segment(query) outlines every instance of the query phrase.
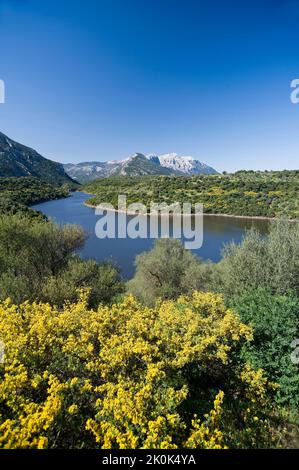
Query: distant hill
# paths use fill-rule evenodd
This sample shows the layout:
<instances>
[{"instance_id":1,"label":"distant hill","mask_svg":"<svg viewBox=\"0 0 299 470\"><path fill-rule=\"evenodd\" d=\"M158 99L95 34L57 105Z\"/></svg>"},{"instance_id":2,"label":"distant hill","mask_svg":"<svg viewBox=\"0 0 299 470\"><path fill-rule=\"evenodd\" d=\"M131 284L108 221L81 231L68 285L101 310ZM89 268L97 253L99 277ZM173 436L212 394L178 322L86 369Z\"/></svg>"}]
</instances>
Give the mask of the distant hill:
<instances>
[{"instance_id":1,"label":"distant hill","mask_svg":"<svg viewBox=\"0 0 299 470\"><path fill-rule=\"evenodd\" d=\"M173 176L123 177L101 178L87 183L82 189L93 196L88 200L87 204L95 207L104 203L110 203L116 208L119 194L126 194L127 204L138 202L144 204L150 212L151 203L165 203L169 205L175 202L182 206L187 201L194 208L197 203L203 204L204 214L213 214L252 217L264 217L268 218L283 217L299 220L299 171L293 170L287 171L240 171L233 174L215 174L207 175L199 174L188 176Z\"/></svg>"},{"instance_id":2,"label":"distant hill","mask_svg":"<svg viewBox=\"0 0 299 470\"><path fill-rule=\"evenodd\" d=\"M85 183L100 178L115 176L133 176L156 175L181 175L204 174L217 174L216 170L192 157L186 157L175 154L167 154L159 156L152 154L146 156L140 153L137 153L126 159L119 161L114 160L105 162L86 162L75 164L65 164L64 169L73 179L81 183Z\"/></svg>"},{"instance_id":3,"label":"distant hill","mask_svg":"<svg viewBox=\"0 0 299 470\"><path fill-rule=\"evenodd\" d=\"M66 173L62 164L50 160L43 157L39 153L32 149L14 141L4 134L0 132L0 177L14 177L33 176L56 185L60 185L66 183L73 185L74 181Z\"/></svg>"}]
</instances>

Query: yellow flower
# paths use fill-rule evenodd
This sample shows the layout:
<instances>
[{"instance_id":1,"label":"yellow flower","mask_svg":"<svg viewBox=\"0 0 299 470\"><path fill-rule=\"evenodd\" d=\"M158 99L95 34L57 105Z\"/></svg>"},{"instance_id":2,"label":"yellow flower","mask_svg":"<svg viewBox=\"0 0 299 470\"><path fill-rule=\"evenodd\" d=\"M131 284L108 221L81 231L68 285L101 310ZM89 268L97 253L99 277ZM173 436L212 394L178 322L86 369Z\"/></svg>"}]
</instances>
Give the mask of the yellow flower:
<instances>
[{"instance_id":1,"label":"yellow flower","mask_svg":"<svg viewBox=\"0 0 299 470\"><path fill-rule=\"evenodd\" d=\"M69 441L74 447L127 448L226 448L226 438L222 422L226 415L226 401L234 400L240 390L233 390L234 397L225 396L221 389L216 393L204 388L200 390L203 397L193 418L182 410L188 409L190 396L193 392L188 376L193 372L203 374L210 372L212 365L225 375L232 366L235 382L239 381L246 404L240 412L238 418L248 422L248 429L253 426L245 410L250 406L254 407L251 415L258 419L257 407L265 403L268 384L262 370L255 371L246 363L240 371L231 361L232 351L244 341L252 340L252 332L232 311L226 308L221 295L196 292L191 298L181 297L176 301L159 301L154 308L145 307L130 295L120 303L109 306L100 306L96 312L87 308L88 292L82 291L78 303L69 303L61 310L47 304L26 302L20 305L13 305L9 300L0 304L0 338L5 343L6 362L0 365L0 448L42 448L65 445Z\"/></svg>"},{"instance_id":2,"label":"yellow flower","mask_svg":"<svg viewBox=\"0 0 299 470\"><path fill-rule=\"evenodd\" d=\"M72 415L77 413L78 409L78 406L74 404L72 405L68 408L68 413Z\"/></svg>"}]
</instances>

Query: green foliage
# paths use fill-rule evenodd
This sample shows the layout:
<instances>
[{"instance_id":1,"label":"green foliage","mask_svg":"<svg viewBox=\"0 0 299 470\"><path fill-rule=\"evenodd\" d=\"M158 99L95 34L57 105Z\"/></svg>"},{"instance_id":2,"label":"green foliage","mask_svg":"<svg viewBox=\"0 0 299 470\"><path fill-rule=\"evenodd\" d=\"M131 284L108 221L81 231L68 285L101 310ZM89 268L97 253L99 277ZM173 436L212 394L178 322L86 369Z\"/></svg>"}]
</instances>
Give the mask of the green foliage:
<instances>
[{"instance_id":1,"label":"green foliage","mask_svg":"<svg viewBox=\"0 0 299 470\"><path fill-rule=\"evenodd\" d=\"M66 300L76 302L78 295L78 288L86 288L90 289L89 304L91 308L95 308L101 303L109 303L119 294L123 292L124 286L119 277L119 269L109 262L100 264L93 260L89 260L83 261L76 257L72 257L68 262L66 266L58 275L47 278L40 295L41 299L49 302L54 305L63 306Z\"/></svg>"},{"instance_id":2,"label":"green foliage","mask_svg":"<svg viewBox=\"0 0 299 470\"><path fill-rule=\"evenodd\" d=\"M242 356L256 368L263 368L270 379L279 385L276 395L278 405L291 406L294 411L298 410L299 402L299 382L298 365L292 363L291 358L292 349L291 342L295 339L299 337L299 299L295 297L278 295L273 295L266 290L259 288L247 292L240 296L229 301L230 306L239 314L243 322L252 326L254 334L254 340L243 347Z\"/></svg>"},{"instance_id":3,"label":"green foliage","mask_svg":"<svg viewBox=\"0 0 299 470\"><path fill-rule=\"evenodd\" d=\"M31 176L36 177L45 182L55 185L60 185L67 184L73 187L77 187L78 186L65 172L62 164L50 160L45 158L32 149L16 142L0 132L0 177L24 177Z\"/></svg>"},{"instance_id":4,"label":"green foliage","mask_svg":"<svg viewBox=\"0 0 299 470\"><path fill-rule=\"evenodd\" d=\"M207 263L203 263L189 251L185 250L180 241L173 239L161 239L156 241L154 248L150 251L139 255L136 259L136 273L134 277L127 285L128 291L146 304L150 305L154 304L157 298L168 299L175 299L182 294L189 294L196 290L205 291L205 287L213 273L212 265Z\"/></svg>"},{"instance_id":5,"label":"green foliage","mask_svg":"<svg viewBox=\"0 0 299 470\"><path fill-rule=\"evenodd\" d=\"M16 178L13 177L9 178L0 178L0 214L12 214L21 213L33 218L46 219L40 212L32 210L27 206L44 201L66 197L69 195L69 185L64 185L59 187L32 177L22 177Z\"/></svg>"},{"instance_id":6,"label":"green foliage","mask_svg":"<svg viewBox=\"0 0 299 470\"><path fill-rule=\"evenodd\" d=\"M144 203L149 210L151 202L160 203L164 202L168 204L189 202L193 204L201 202L204 206L204 212L208 214L226 214L248 216L278 217L283 215L289 218L299 218L299 170L295 171L251 172L242 171L234 174L224 175L168 176L120 177L99 179L85 185L83 189L95 196L88 201L95 206L104 202L111 203L116 207L118 194L123 194L127 196L128 204L139 202Z\"/></svg>"},{"instance_id":7,"label":"green foliage","mask_svg":"<svg viewBox=\"0 0 299 470\"><path fill-rule=\"evenodd\" d=\"M152 305L157 298L176 299L181 293L190 294L195 290L221 292L225 295L225 302L239 314L243 322L253 327L254 341L246 345L241 354L256 368L263 367L271 381L278 383L279 387L275 395L277 404L293 410L299 409L299 382L298 367L291 362L291 342L299 336L299 224L283 220L270 223L268 236L262 236L254 230L247 232L241 244L230 243L224 250L224 258L217 264L202 262L196 258L176 240L159 240L152 251L137 256L135 276L128 284L128 290L144 302Z\"/></svg>"},{"instance_id":8,"label":"green foliage","mask_svg":"<svg viewBox=\"0 0 299 470\"><path fill-rule=\"evenodd\" d=\"M9 297L15 302L20 302L24 300L42 300L61 305L67 300L73 300L77 297L76 289L80 287L87 287L91 289L90 301L92 305L97 305L100 301L106 302L111 301L114 296L123 289L119 278L119 274L116 268L109 264L99 265L92 261L81 261L72 254L81 247L86 239L83 229L74 225L68 225L60 227L51 222L40 221L16 214L11 216L4 215L0 217L0 300Z\"/></svg>"},{"instance_id":9,"label":"green foliage","mask_svg":"<svg viewBox=\"0 0 299 470\"><path fill-rule=\"evenodd\" d=\"M263 237L254 229L246 233L241 245L231 243L225 247L223 255L225 256L218 266L221 282L217 285L217 289L222 291L229 297L250 288L264 287L275 293L282 294L286 294L291 291L299 295L299 223L291 223L283 219L271 223L269 229L269 233L267 237Z\"/></svg>"}]
</instances>

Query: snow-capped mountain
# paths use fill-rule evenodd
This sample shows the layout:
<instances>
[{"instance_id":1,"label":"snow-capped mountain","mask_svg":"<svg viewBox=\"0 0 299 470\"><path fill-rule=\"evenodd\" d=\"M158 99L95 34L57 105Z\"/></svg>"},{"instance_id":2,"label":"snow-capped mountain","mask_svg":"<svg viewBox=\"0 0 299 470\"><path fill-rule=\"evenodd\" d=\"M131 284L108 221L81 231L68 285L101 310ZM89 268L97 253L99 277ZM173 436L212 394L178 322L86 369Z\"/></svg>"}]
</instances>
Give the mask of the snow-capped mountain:
<instances>
[{"instance_id":1,"label":"snow-capped mountain","mask_svg":"<svg viewBox=\"0 0 299 470\"><path fill-rule=\"evenodd\" d=\"M150 154L146 156L140 153L136 153L131 156L123 160L118 161L116 160L104 162L86 162L75 164L65 164L64 169L72 178L82 183L99 178L114 176L131 176L154 175L182 175L209 174L218 173L213 168L189 156L180 156L174 153L160 155Z\"/></svg>"},{"instance_id":2,"label":"snow-capped mountain","mask_svg":"<svg viewBox=\"0 0 299 470\"><path fill-rule=\"evenodd\" d=\"M162 167L172 169L179 172L190 175L195 174L201 174L199 173L210 174L217 173L213 168L200 161L195 159L191 156L180 156L176 153L170 153L161 155L151 154L147 155L147 158L150 160L160 164Z\"/></svg>"}]
</instances>

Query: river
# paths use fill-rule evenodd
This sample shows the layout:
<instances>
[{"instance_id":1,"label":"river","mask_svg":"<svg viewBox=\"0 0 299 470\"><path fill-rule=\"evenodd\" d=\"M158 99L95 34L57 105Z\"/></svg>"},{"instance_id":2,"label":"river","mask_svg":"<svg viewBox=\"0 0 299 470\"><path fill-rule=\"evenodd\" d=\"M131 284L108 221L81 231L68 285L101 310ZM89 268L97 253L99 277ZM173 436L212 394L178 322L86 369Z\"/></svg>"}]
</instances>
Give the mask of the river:
<instances>
[{"instance_id":1,"label":"river","mask_svg":"<svg viewBox=\"0 0 299 470\"><path fill-rule=\"evenodd\" d=\"M60 224L78 224L82 226L86 232L87 236L86 243L79 253L82 258L93 258L99 261L112 260L120 267L122 274L125 278L129 278L133 276L134 272L134 262L136 255L151 249L155 241L149 238L143 239L138 238L134 239L127 238L121 239L98 239L95 233L95 228L96 222L100 219L95 214L95 210L83 204L91 196L81 192L74 192L70 197L62 199L45 202L32 206L32 208L41 211L49 218ZM262 234L267 233L268 221L246 218L242 218L211 216L205 216L203 220L203 243L201 248L192 250L196 255L205 260L209 259L217 263L221 258L221 252L224 244L233 240L237 243L240 243L246 229L250 229L254 225ZM130 215L126 217L130 220Z\"/></svg>"}]
</instances>

